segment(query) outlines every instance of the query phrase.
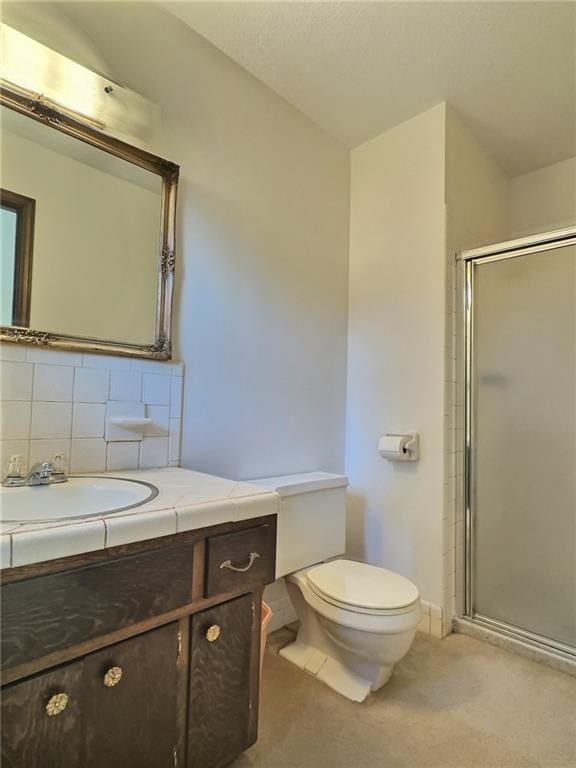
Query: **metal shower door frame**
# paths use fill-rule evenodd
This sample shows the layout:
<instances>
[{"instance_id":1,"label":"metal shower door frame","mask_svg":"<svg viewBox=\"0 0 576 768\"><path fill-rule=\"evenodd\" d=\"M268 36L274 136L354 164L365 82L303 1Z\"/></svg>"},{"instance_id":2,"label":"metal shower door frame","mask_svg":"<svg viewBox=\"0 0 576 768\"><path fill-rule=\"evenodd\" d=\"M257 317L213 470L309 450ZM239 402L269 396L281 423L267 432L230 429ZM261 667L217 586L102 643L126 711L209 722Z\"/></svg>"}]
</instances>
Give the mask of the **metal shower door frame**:
<instances>
[{"instance_id":1,"label":"metal shower door frame","mask_svg":"<svg viewBox=\"0 0 576 768\"><path fill-rule=\"evenodd\" d=\"M465 428L464 461L464 518L465 522L464 555L464 616L467 620L511 638L573 660L576 658L576 648L478 613L474 607L475 526L476 514L474 493L475 457L474 453L475 437L474 318L474 276L476 267L488 263L549 251L576 244L576 226L461 252L457 258L465 264L464 302L465 380L464 424Z\"/></svg>"}]
</instances>

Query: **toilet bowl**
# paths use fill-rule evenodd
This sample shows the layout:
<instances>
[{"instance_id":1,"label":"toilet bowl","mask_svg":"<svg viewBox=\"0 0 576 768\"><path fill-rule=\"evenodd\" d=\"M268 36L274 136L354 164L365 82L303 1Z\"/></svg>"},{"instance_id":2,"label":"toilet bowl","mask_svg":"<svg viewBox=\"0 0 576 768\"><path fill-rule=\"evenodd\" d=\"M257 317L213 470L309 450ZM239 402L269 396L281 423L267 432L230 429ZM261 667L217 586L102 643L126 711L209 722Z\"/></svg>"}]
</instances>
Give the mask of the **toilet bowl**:
<instances>
[{"instance_id":1,"label":"toilet bowl","mask_svg":"<svg viewBox=\"0 0 576 768\"><path fill-rule=\"evenodd\" d=\"M284 578L291 601L301 625L296 640L279 652L282 656L352 700L361 701L388 681L393 667L409 650L421 617L419 594L414 584L400 575L381 568L345 559L347 476L318 472L258 479L252 483L277 492L282 501L277 518L276 579Z\"/></svg>"},{"instance_id":2,"label":"toilet bowl","mask_svg":"<svg viewBox=\"0 0 576 768\"><path fill-rule=\"evenodd\" d=\"M394 664L404 657L412 644L421 616L420 602L417 588L406 578L385 569L344 559L338 559L296 572L287 577L288 590L300 621L300 626L296 640L281 650L279 654L348 698L359 702L364 700L369 693L382 687L390 677Z\"/></svg>"}]
</instances>

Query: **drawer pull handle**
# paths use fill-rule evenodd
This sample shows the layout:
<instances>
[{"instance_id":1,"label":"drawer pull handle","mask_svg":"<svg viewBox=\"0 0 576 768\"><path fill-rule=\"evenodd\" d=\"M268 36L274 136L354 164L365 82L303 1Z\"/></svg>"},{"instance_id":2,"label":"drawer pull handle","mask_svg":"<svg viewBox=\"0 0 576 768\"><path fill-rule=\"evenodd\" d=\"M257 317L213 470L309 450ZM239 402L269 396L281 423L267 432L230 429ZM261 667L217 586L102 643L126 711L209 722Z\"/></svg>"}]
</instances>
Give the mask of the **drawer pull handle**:
<instances>
[{"instance_id":1,"label":"drawer pull handle","mask_svg":"<svg viewBox=\"0 0 576 768\"><path fill-rule=\"evenodd\" d=\"M221 629L219 625L215 624L207 628L206 634L206 638L210 643L215 642L219 638L221 633Z\"/></svg>"},{"instance_id":2,"label":"drawer pull handle","mask_svg":"<svg viewBox=\"0 0 576 768\"><path fill-rule=\"evenodd\" d=\"M240 567L233 565L231 560L226 560L220 565L220 569L228 569L237 572L247 572L253 565L256 559L257 559L261 556L256 552L250 553L248 564L244 567Z\"/></svg>"},{"instance_id":3,"label":"drawer pull handle","mask_svg":"<svg viewBox=\"0 0 576 768\"><path fill-rule=\"evenodd\" d=\"M62 713L68 707L69 698L66 693L61 692L52 696L47 703L45 708L48 716L56 716Z\"/></svg>"},{"instance_id":4,"label":"drawer pull handle","mask_svg":"<svg viewBox=\"0 0 576 768\"><path fill-rule=\"evenodd\" d=\"M108 670L104 676L103 682L106 687L113 687L117 685L121 680L123 675L123 671L121 667L115 666Z\"/></svg>"}]
</instances>

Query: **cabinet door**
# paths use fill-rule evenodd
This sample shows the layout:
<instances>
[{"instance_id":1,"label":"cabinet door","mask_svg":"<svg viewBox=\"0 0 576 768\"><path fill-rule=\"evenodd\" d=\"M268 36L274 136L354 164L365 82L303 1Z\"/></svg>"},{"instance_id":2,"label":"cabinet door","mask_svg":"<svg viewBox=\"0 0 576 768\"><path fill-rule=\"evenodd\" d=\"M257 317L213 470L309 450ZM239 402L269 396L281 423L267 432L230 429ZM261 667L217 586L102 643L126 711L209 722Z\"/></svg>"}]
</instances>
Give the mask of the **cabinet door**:
<instances>
[{"instance_id":1,"label":"cabinet door","mask_svg":"<svg viewBox=\"0 0 576 768\"><path fill-rule=\"evenodd\" d=\"M177 742L177 679L178 623L175 622L111 646L86 657L84 661L84 715L87 756L85 768L172 768L175 762L174 752Z\"/></svg>"},{"instance_id":2,"label":"cabinet door","mask_svg":"<svg viewBox=\"0 0 576 768\"><path fill-rule=\"evenodd\" d=\"M215 768L225 765L247 748L254 740L251 715L251 684L255 673L257 685L258 663L254 664L253 643L253 622L253 596L249 594L192 616L190 683L190 697L188 739L188 768Z\"/></svg>"},{"instance_id":3,"label":"cabinet door","mask_svg":"<svg viewBox=\"0 0 576 768\"><path fill-rule=\"evenodd\" d=\"M82 761L80 757L83 744L81 703L82 661L78 661L3 688L1 694L1 768L78 768Z\"/></svg>"}]
</instances>

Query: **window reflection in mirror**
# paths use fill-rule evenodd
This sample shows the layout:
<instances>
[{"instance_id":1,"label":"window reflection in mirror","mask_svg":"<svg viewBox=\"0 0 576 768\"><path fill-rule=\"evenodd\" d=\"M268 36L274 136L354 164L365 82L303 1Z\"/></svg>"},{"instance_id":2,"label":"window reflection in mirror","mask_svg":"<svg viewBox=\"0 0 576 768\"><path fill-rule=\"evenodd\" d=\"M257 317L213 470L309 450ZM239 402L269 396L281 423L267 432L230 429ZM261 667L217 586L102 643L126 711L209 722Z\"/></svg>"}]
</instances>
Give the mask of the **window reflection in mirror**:
<instances>
[{"instance_id":1,"label":"window reflection in mirror","mask_svg":"<svg viewBox=\"0 0 576 768\"><path fill-rule=\"evenodd\" d=\"M162 215L162 177L123 159L8 108L1 107L2 134L1 139L2 187L35 203L33 222L34 256L25 264L22 260L22 214L2 202L2 325L17 325L55 334L141 345L153 344L156 333ZM27 313L22 314L18 301L26 292L28 297ZM29 274L28 281L17 278Z\"/></svg>"},{"instance_id":2,"label":"window reflection in mirror","mask_svg":"<svg viewBox=\"0 0 576 768\"><path fill-rule=\"evenodd\" d=\"M29 327L33 240L34 226L35 200L1 188L0 193L0 252L1 268L0 325Z\"/></svg>"}]
</instances>

